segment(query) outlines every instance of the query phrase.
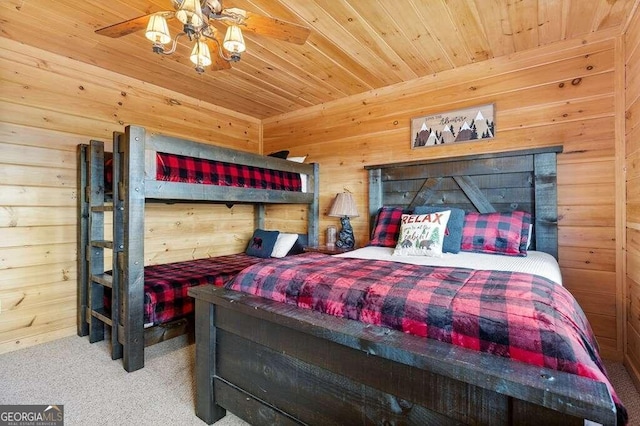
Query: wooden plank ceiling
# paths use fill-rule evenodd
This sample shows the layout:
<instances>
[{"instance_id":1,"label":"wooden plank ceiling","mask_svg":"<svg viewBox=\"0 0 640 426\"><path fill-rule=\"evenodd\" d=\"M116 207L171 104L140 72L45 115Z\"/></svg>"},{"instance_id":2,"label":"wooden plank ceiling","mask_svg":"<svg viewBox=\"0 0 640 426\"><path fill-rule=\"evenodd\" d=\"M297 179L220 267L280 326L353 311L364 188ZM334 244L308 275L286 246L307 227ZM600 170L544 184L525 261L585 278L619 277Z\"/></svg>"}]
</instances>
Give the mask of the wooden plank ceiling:
<instances>
[{"instance_id":1,"label":"wooden plank ceiling","mask_svg":"<svg viewBox=\"0 0 640 426\"><path fill-rule=\"evenodd\" d=\"M0 28L2 36L188 95L198 99L262 119L477 62L606 29L622 29L637 0L223 0L224 8L234 7L306 26L312 30L305 44L297 45L244 31L247 50L231 69L196 73L189 59L190 43L183 38L175 54L168 56L155 55L142 30L116 39L94 34L97 29L153 12L173 9L172 0L1 0L0 5ZM180 31L179 22L175 18L169 23L172 35Z\"/></svg>"}]
</instances>

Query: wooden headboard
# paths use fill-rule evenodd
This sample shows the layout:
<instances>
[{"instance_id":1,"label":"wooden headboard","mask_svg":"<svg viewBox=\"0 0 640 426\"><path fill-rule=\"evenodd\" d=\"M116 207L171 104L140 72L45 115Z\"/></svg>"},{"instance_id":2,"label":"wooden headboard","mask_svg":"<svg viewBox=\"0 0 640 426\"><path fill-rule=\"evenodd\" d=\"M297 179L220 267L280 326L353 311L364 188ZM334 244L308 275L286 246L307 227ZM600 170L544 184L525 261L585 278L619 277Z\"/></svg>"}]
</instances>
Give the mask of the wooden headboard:
<instances>
[{"instance_id":1,"label":"wooden headboard","mask_svg":"<svg viewBox=\"0 0 640 426\"><path fill-rule=\"evenodd\" d=\"M557 174L556 157L562 150L562 145L542 148L411 162L365 166L369 174L369 211L371 227L380 206L397 206L412 209L420 205L443 205L461 208L467 212L505 212L517 210L529 212L532 216L533 230L531 249L546 252L558 259L557 204Z\"/></svg>"}]
</instances>

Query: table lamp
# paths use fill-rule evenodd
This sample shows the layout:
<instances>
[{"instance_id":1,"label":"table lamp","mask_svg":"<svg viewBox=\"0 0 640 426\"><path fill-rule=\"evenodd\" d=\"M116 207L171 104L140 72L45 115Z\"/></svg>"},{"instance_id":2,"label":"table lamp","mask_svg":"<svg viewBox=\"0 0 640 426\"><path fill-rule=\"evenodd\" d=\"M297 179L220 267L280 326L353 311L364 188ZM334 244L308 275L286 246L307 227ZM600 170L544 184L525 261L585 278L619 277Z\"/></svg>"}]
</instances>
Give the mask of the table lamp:
<instances>
[{"instance_id":1,"label":"table lamp","mask_svg":"<svg viewBox=\"0 0 640 426\"><path fill-rule=\"evenodd\" d=\"M355 202L351 193L347 192L338 193L328 214L329 216L341 218L341 224L342 228L339 233L336 243L336 247L344 249L353 249L355 246L355 240L352 227L349 218L359 216L357 210Z\"/></svg>"}]
</instances>

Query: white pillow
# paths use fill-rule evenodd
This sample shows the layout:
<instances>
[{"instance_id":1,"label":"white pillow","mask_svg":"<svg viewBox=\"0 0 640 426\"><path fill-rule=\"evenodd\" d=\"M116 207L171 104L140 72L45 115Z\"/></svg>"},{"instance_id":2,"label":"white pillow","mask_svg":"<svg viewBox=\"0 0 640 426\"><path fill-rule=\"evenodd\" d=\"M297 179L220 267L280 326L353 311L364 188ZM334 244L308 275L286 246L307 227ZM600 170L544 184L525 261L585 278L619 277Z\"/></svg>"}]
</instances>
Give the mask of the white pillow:
<instances>
[{"instance_id":1,"label":"white pillow","mask_svg":"<svg viewBox=\"0 0 640 426\"><path fill-rule=\"evenodd\" d=\"M304 163L304 160L305 162L307 156L305 155L306 156L294 157L287 157L287 160L299 163Z\"/></svg>"},{"instance_id":2,"label":"white pillow","mask_svg":"<svg viewBox=\"0 0 640 426\"><path fill-rule=\"evenodd\" d=\"M306 193L307 191L307 175L305 174L300 174L301 182L301 191ZM287 157L287 160L299 163L304 163L305 159L306 160L307 156L305 155L306 156L292 157Z\"/></svg>"},{"instance_id":3,"label":"white pillow","mask_svg":"<svg viewBox=\"0 0 640 426\"><path fill-rule=\"evenodd\" d=\"M416 215L402 214L401 226L397 245L392 255L441 257L446 228L451 213L451 209L441 212Z\"/></svg>"},{"instance_id":4,"label":"white pillow","mask_svg":"<svg viewBox=\"0 0 640 426\"><path fill-rule=\"evenodd\" d=\"M281 232L278 236L270 257L279 258L285 257L294 245L298 238L298 234L283 233Z\"/></svg>"}]
</instances>

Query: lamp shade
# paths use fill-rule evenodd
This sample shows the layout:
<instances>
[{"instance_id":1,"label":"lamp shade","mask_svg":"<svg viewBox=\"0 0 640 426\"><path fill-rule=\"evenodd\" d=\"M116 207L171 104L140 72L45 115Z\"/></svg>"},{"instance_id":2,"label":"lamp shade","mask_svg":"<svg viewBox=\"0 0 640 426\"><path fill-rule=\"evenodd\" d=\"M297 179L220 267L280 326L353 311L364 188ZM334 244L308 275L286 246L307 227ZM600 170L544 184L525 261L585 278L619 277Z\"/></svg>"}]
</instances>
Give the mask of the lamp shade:
<instances>
[{"instance_id":1,"label":"lamp shade","mask_svg":"<svg viewBox=\"0 0 640 426\"><path fill-rule=\"evenodd\" d=\"M155 14L150 17L145 34L146 38L154 43L165 44L171 42L171 36L170 36L166 19L161 14Z\"/></svg>"},{"instance_id":2,"label":"lamp shade","mask_svg":"<svg viewBox=\"0 0 640 426\"><path fill-rule=\"evenodd\" d=\"M195 44L191 54L190 59L197 67L204 67L208 66L212 64L212 62L209 49L206 43L202 40L198 39Z\"/></svg>"},{"instance_id":3,"label":"lamp shade","mask_svg":"<svg viewBox=\"0 0 640 426\"><path fill-rule=\"evenodd\" d=\"M202 10L200 4L200 0L182 0L177 10L175 15L177 19L181 22L186 25L190 24L196 27L202 26L204 22L202 14Z\"/></svg>"},{"instance_id":4,"label":"lamp shade","mask_svg":"<svg viewBox=\"0 0 640 426\"><path fill-rule=\"evenodd\" d=\"M339 217L355 217L359 216L356 206L355 202L351 193L345 192L341 193L338 193L329 212L328 216Z\"/></svg>"},{"instance_id":5,"label":"lamp shade","mask_svg":"<svg viewBox=\"0 0 640 426\"><path fill-rule=\"evenodd\" d=\"M223 47L228 51L234 53L243 53L246 49L241 29L236 25L230 25L227 29L223 43Z\"/></svg>"}]
</instances>

